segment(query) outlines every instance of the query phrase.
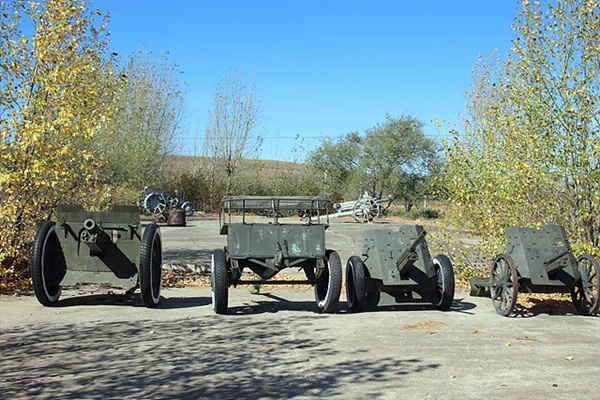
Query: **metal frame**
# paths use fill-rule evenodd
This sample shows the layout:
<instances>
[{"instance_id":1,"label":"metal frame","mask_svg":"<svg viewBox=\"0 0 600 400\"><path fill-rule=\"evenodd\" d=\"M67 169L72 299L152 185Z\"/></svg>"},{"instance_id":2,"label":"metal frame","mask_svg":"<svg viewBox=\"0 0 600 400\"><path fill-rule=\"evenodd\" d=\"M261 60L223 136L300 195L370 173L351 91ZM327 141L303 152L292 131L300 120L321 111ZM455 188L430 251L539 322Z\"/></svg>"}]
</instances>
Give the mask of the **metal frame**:
<instances>
[{"instance_id":1,"label":"metal frame","mask_svg":"<svg viewBox=\"0 0 600 400\"><path fill-rule=\"evenodd\" d=\"M227 244L224 250L224 267L227 271L226 277L220 278L225 274L215 273L215 268L221 268L221 253L213 258L212 286L214 295L220 298L226 299L226 287L231 285L248 284L254 285L267 284L309 284L317 287L330 271L331 257L339 259L338 254L325 248L325 231L329 226L325 203L322 198L314 196L227 196L222 199L219 218L220 234L227 235ZM292 267L304 269L307 280L276 280L271 278L284 269ZM244 269L249 269L260 278L252 280L243 280L242 276ZM216 313L224 313L227 307L225 299L216 309ZM337 298L334 305L327 304L325 312L330 312L337 302ZM226 285L216 282L215 279L226 279ZM339 282L335 284L341 286L341 263ZM249 222L250 216L259 222ZM337 269L332 273L337 275Z\"/></svg>"}]
</instances>

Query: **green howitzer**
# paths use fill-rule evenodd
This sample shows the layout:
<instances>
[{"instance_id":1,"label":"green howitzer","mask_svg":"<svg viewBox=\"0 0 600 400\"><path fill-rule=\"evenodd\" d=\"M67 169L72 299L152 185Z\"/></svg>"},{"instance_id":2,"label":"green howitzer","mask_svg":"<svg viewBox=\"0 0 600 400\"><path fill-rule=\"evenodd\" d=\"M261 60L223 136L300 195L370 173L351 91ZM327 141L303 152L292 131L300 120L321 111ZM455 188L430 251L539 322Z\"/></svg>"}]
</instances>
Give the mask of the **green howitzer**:
<instances>
[{"instance_id":1,"label":"green howitzer","mask_svg":"<svg viewBox=\"0 0 600 400\"><path fill-rule=\"evenodd\" d=\"M56 212L57 221L46 221L40 225L33 244L31 267L32 282L35 294L39 302L45 306L52 306L58 302L63 286L74 286L84 283L105 284L131 292L139 286L142 301L146 307L156 307L160 300L160 291L162 276L162 240L159 227L154 223L148 224L143 231L138 207L123 205L114 207L109 211L97 212L84 210L81 205L58 204Z\"/></svg>"},{"instance_id":2,"label":"green howitzer","mask_svg":"<svg viewBox=\"0 0 600 400\"><path fill-rule=\"evenodd\" d=\"M397 260L396 265L400 274L402 275L406 274L408 270L418 259L418 254L416 253L416 249L425 238L427 233L424 229L418 236L410 245L410 246L403 251Z\"/></svg>"}]
</instances>

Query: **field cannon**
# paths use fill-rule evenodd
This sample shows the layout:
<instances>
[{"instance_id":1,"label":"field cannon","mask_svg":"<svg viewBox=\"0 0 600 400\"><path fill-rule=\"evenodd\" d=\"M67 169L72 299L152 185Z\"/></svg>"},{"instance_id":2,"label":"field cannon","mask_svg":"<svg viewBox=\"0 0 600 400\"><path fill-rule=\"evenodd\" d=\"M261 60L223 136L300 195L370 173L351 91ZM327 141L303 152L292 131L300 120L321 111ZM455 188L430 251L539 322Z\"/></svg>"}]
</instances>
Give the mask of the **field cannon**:
<instances>
[{"instance_id":1,"label":"field cannon","mask_svg":"<svg viewBox=\"0 0 600 400\"><path fill-rule=\"evenodd\" d=\"M384 200L380 199L375 199L365 192L358 200L339 203L335 203L333 206L335 213L329 216L333 218L347 216L352 216L356 222L365 223L371 222L380 216L382 212L382 204Z\"/></svg>"},{"instance_id":2,"label":"field cannon","mask_svg":"<svg viewBox=\"0 0 600 400\"><path fill-rule=\"evenodd\" d=\"M342 270L340 258L336 251L325 249L325 231L328 227L327 218L323 217L325 209L323 200L319 197L277 197L229 196L222 199L220 217L220 233L227 236L227 244L225 248L215 250L212 255L211 280L213 310L218 314L225 314L228 307L228 287L243 284L255 285L266 284L308 284L313 286L318 309L326 314L336 312L342 285ZM271 279L281 271L291 267L303 269L307 280L277 280ZM246 268L251 271L259 278L251 280L242 280L242 274ZM307 216L298 222L298 209Z\"/></svg>"},{"instance_id":3,"label":"field cannon","mask_svg":"<svg viewBox=\"0 0 600 400\"><path fill-rule=\"evenodd\" d=\"M142 230L138 208L134 206L116 206L106 212L87 212L79 205L59 205L57 209L57 222L47 221L41 225L35 236L31 264L31 273L35 295L40 303L45 306L52 306L58 301L63 286L71 286L80 283L100 283L131 290L139 286L143 304L148 307L155 307L159 304L162 274L162 246L160 228L154 223L148 225L142 234Z\"/></svg>"},{"instance_id":4,"label":"field cannon","mask_svg":"<svg viewBox=\"0 0 600 400\"><path fill-rule=\"evenodd\" d=\"M451 262L445 255L438 255L432 259L425 240L426 232L421 225L402 225L397 232L389 229L376 229L366 230L363 234L363 243L362 258L358 256L349 257L346 267L346 290L348 306L352 311L364 311L367 307L396 305L397 303L428 301L441 310L448 310L451 306L454 298L455 286L454 274Z\"/></svg>"},{"instance_id":5,"label":"field cannon","mask_svg":"<svg viewBox=\"0 0 600 400\"><path fill-rule=\"evenodd\" d=\"M471 279L471 296L485 296L489 293L496 311L499 315L508 316L512 314L517 302L518 293L570 293L575 308L581 315L592 315L598 312L600 287L598 262L590 255L585 254L575 258L564 227L557 225L545 225L540 229L530 228L510 227L505 230L507 241L506 253L498 255L493 262L489 278L479 277Z\"/></svg>"}]
</instances>

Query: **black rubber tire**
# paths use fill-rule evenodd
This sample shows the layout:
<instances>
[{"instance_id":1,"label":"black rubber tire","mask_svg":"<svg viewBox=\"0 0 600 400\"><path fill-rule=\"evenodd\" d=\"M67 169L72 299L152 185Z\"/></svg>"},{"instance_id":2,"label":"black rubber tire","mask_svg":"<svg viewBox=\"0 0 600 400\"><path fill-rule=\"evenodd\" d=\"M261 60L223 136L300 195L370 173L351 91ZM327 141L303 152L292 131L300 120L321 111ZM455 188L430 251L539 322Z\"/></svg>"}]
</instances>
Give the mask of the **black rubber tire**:
<instances>
[{"instance_id":1,"label":"black rubber tire","mask_svg":"<svg viewBox=\"0 0 600 400\"><path fill-rule=\"evenodd\" d=\"M366 285L365 266L361 258L357 256L351 256L347 262L346 269L346 290L347 304L349 309L355 312L359 312L364 311L366 303Z\"/></svg>"},{"instance_id":2,"label":"black rubber tire","mask_svg":"<svg viewBox=\"0 0 600 400\"><path fill-rule=\"evenodd\" d=\"M41 304L45 306L52 306L57 302L61 294L61 288L60 283L66 271L66 265L61 247L55 231L55 222L47 221L37 231L34 241L31 264L30 267L33 286L36 297Z\"/></svg>"},{"instance_id":3,"label":"black rubber tire","mask_svg":"<svg viewBox=\"0 0 600 400\"><path fill-rule=\"evenodd\" d=\"M214 312L218 314L224 314L227 312L228 304L228 296L229 278L228 265L225 251L221 249L217 249L212 253L211 277L212 305Z\"/></svg>"},{"instance_id":4,"label":"black rubber tire","mask_svg":"<svg viewBox=\"0 0 600 400\"><path fill-rule=\"evenodd\" d=\"M585 254L577 258L577 265L581 278L577 285L571 289L571 296L573 303L579 314L587 316L591 316L598 312L599 308L600 280L599 282L600 272L600 268L598 263L591 255Z\"/></svg>"},{"instance_id":5,"label":"black rubber tire","mask_svg":"<svg viewBox=\"0 0 600 400\"><path fill-rule=\"evenodd\" d=\"M327 269L322 273L315 285L315 297L317 305L320 311L324 313L333 313L336 311L341 292L342 280L342 271L341 262L338 252L331 250L327 250L325 260Z\"/></svg>"},{"instance_id":6,"label":"black rubber tire","mask_svg":"<svg viewBox=\"0 0 600 400\"><path fill-rule=\"evenodd\" d=\"M518 273L515 266L514 262L510 256L506 254L501 254L495 259L491 268L490 285L490 296L497 313L503 316L509 316L513 311L516 305L519 289Z\"/></svg>"},{"instance_id":7,"label":"black rubber tire","mask_svg":"<svg viewBox=\"0 0 600 400\"><path fill-rule=\"evenodd\" d=\"M140 263L139 278L141 298L144 305L149 308L153 308L157 307L160 301L160 295L162 279L162 243L160 229L157 224L151 223L145 229L142 238L140 250Z\"/></svg>"},{"instance_id":8,"label":"black rubber tire","mask_svg":"<svg viewBox=\"0 0 600 400\"><path fill-rule=\"evenodd\" d=\"M434 305L437 309L444 311L449 310L453 303L455 291L455 279L452 264L448 257L444 255L438 255L432 259L436 275L436 283L437 281L436 295Z\"/></svg>"}]
</instances>

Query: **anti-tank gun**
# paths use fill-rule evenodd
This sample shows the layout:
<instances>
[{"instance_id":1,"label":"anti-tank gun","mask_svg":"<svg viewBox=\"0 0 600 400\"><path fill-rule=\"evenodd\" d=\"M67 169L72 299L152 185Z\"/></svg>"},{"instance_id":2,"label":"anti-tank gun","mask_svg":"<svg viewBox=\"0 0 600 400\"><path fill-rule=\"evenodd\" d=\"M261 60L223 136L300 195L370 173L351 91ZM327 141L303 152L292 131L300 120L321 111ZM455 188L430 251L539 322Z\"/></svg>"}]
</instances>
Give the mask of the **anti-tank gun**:
<instances>
[{"instance_id":1,"label":"anti-tank gun","mask_svg":"<svg viewBox=\"0 0 600 400\"><path fill-rule=\"evenodd\" d=\"M364 311L367 307L384 306L392 306L399 303L428 301L441 310L448 310L452 305L455 286L453 269L450 260L444 254L431 258L425 239L427 232L419 225L402 225L397 232L389 229L371 229L363 232L363 245L362 258L354 255L348 260L346 268L346 284L348 307L354 311Z\"/></svg>"}]
</instances>

